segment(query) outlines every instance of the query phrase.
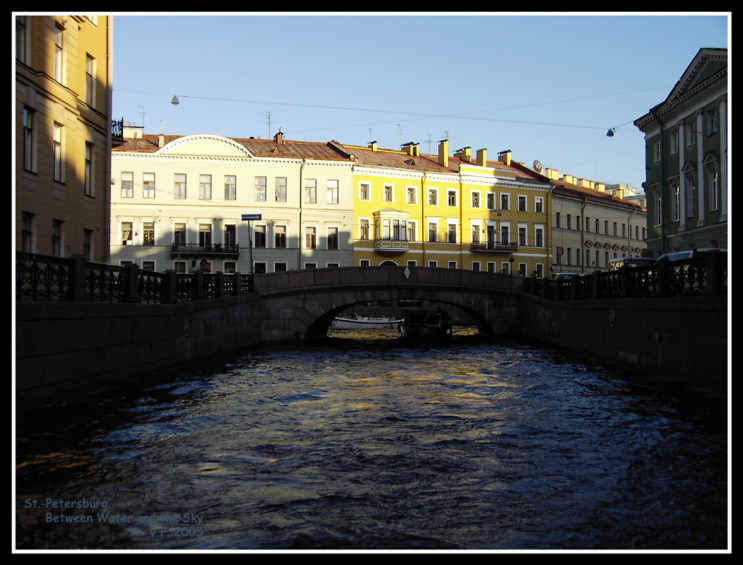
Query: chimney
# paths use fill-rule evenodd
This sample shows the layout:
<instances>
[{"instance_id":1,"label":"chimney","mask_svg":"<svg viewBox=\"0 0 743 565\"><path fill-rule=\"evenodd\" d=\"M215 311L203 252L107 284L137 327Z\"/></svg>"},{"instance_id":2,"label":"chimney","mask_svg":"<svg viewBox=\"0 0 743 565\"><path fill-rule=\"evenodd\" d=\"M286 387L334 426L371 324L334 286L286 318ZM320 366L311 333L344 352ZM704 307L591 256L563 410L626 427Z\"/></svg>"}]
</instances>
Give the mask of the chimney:
<instances>
[{"instance_id":1,"label":"chimney","mask_svg":"<svg viewBox=\"0 0 743 565\"><path fill-rule=\"evenodd\" d=\"M448 167L448 140L442 140L439 143L438 162L441 166Z\"/></svg>"},{"instance_id":2,"label":"chimney","mask_svg":"<svg viewBox=\"0 0 743 565\"><path fill-rule=\"evenodd\" d=\"M559 180L559 171L555 169L550 168L546 168L548 169L545 169L545 176L551 180Z\"/></svg>"},{"instance_id":3,"label":"chimney","mask_svg":"<svg viewBox=\"0 0 743 565\"><path fill-rule=\"evenodd\" d=\"M606 192L606 188L605 183L596 182L594 187L597 191L602 192Z\"/></svg>"},{"instance_id":4,"label":"chimney","mask_svg":"<svg viewBox=\"0 0 743 565\"><path fill-rule=\"evenodd\" d=\"M403 150L409 155L415 156L419 156L420 152L418 144L412 142L408 142L402 146Z\"/></svg>"},{"instance_id":5,"label":"chimney","mask_svg":"<svg viewBox=\"0 0 743 565\"><path fill-rule=\"evenodd\" d=\"M283 144L284 142L284 135L280 128L278 132L275 134L274 138L274 142L277 144Z\"/></svg>"},{"instance_id":6,"label":"chimney","mask_svg":"<svg viewBox=\"0 0 743 565\"><path fill-rule=\"evenodd\" d=\"M373 151L377 151L377 141L373 141L369 143L369 148Z\"/></svg>"},{"instance_id":7,"label":"chimney","mask_svg":"<svg viewBox=\"0 0 743 565\"><path fill-rule=\"evenodd\" d=\"M487 155L487 151L485 148L478 150L476 156L476 164L483 167L486 166L487 162L486 153Z\"/></svg>"},{"instance_id":8,"label":"chimney","mask_svg":"<svg viewBox=\"0 0 743 565\"><path fill-rule=\"evenodd\" d=\"M501 151L498 155L498 160L501 162L505 163L506 165L510 165L511 163L511 153L510 148L509 150Z\"/></svg>"},{"instance_id":9,"label":"chimney","mask_svg":"<svg viewBox=\"0 0 743 565\"><path fill-rule=\"evenodd\" d=\"M456 151L455 156L463 161L467 162L471 162L471 147L466 147L460 149Z\"/></svg>"},{"instance_id":10,"label":"chimney","mask_svg":"<svg viewBox=\"0 0 743 565\"><path fill-rule=\"evenodd\" d=\"M158 147L163 147L165 144L165 138L163 133L160 133L158 139Z\"/></svg>"}]
</instances>

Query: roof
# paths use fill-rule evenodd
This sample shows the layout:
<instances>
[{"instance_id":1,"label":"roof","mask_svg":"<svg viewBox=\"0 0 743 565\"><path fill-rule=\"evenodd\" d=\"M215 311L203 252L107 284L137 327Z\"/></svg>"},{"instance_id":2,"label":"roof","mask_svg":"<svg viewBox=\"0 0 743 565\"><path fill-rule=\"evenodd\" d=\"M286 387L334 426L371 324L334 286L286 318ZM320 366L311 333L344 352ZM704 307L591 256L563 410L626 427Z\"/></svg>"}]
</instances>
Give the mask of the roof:
<instances>
[{"instance_id":1,"label":"roof","mask_svg":"<svg viewBox=\"0 0 743 565\"><path fill-rule=\"evenodd\" d=\"M621 206L634 209L638 211L643 211L647 209L634 201L622 199L614 195L606 193L590 188L566 182L562 180L553 180L555 187L553 191L554 195L568 196L569 197L583 198L613 206Z\"/></svg>"},{"instance_id":2,"label":"roof","mask_svg":"<svg viewBox=\"0 0 743 565\"><path fill-rule=\"evenodd\" d=\"M279 141L254 138L225 138L244 147L255 157L269 157L303 159L328 160L347 161L348 157L330 142L311 142L287 140L283 139ZM126 152L155 153L170 143L189 136L173 135L163 135L163 146L160 145L160 135L154 134L145 134L142 138L126 139L122 145L111 149L116 153Z\"/></svg>"}]
</instances>

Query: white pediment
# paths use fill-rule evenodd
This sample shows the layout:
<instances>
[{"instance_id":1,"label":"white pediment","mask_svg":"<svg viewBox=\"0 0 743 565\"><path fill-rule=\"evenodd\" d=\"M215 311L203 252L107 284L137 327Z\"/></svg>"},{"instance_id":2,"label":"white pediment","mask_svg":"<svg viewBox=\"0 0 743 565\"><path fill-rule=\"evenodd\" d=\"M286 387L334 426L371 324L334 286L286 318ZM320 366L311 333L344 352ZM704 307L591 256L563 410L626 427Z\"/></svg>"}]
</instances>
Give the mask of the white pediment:
<instances>
[{"instance_id":1,"label":"white pediment","mask_svg":"<svg viewBox=\"0 0 743 565\"><path fill-rule=\"evenodd\" d=\"M181 137L169 143L157 152L161 154L190 156L231 157L253 157L253 155L243 146L228 138L217 135L207 134L199 134Z\"/></svg>"}]
</instances>

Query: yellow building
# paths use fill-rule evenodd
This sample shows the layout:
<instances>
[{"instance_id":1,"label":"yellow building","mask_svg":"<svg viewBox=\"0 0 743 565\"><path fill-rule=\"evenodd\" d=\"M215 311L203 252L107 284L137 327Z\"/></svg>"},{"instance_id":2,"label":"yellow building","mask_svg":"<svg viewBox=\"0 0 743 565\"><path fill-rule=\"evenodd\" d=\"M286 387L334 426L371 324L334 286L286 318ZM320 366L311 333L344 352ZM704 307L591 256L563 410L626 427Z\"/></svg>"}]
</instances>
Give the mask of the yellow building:
<instances>
[{"instance_id":1,"label":"yellow building","mask_svg":"<svg viewBox=\"0 0 743 565\"><path fill-rule=\"evenodd\" d=\"M17 250L62 257L80 254L93 261L107 262L109 249L110 169L110 151L112 143L111 100L113 33L113 17L96 15L57 15L45 16L15 15L16 78L15 89L16 168L15 181Z\"/></svg>"},{"instance_id":2,"label":"yellow building","mask_svg":"<svg viewBox=\"0 0 743 565\"><path fill-rule=\"evenodd\" d=\"M550 270L550 246L547 220L551 185L548 179L520 164L512 161L510 152L503 152L496 161L488 161L485 148L472 155L470 148L463 148L450 157L448 141L441 141L438 155L422 155L417 144L407 144L400 150L380 149L374 141L367 147L344 145L354 163L354 208L355 212L354 245L354 264L359 266L404 265L454 268L542 276Z\"/></svg>"}]
</instances>

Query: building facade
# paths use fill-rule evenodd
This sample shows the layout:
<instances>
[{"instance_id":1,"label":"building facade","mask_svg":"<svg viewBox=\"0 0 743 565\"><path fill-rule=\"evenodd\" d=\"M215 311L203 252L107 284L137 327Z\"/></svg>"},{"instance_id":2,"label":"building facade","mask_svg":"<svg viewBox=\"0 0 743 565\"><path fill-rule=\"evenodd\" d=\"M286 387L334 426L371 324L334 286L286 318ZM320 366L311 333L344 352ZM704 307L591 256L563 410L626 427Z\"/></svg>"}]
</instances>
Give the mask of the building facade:
<instances>
[{"instance_id":1,"label":"building facade","mask_svg":"<svg viewBox=\"0 0 743 565\"><path fill-rule=\"evenodd\" d=\"M113 38L113 17L97 15L63 15L43 16L15 15L15 144L16 250L62 257L81 255L95 262L108 262L110 160L112 141L111 101Z\"/></svg>"},{"instance_id":2,"label":"building facade","mask_svg":"<svg viewBox=\"0 0 743 565\"><path fill-rule=\"evenodd\" d=\"M145 270L189 272L193 266L228 273L273 272L298 269L349 266L353 264L352 226L353 222L352 163L331 143L287 141L280 132L272 140L227 138L215 135L172 136L168 135L139 135L128 137L123 145L112 151L111 259L114 264L135 263Z\"/></svg>"},{"instance_id":3,"label":"building facade","mask_svg":"<svg viewBox=\"0 0 743 565\"><path fill-rule=\"evenodd\" d=\"M726 248L728 239L727 225L728 207L727 141L728 137L728 93L727 50L706 48L699 51L666 99L633 123L645 134L646 156L646 173L645 192L647 196L648 228L648 247L655 256L674 251L696 248Z\"/></svg>"},{"instance_id":4,"label":"building facade","mask_svg":"<svg viewBox=\"0 0 743 565\"><path fill-rule=\"evenodd\" d=\"M510 152L503 152L496 161L488 161L485 148L473 155L469 147L459 150L450 156L447 140L439 143L438 155L421 155L418 144L408 143L399 151L378 148L375 142L366 147L343 145L354 164L354 264L361 266L406 265L482 270L528 276L546 276L551 262L548 225L550 190L549 181L537 173L512 161Z\"/></svg>"},{"instance_id":5,"label":"building facade","mask_svg":"<svg viewBox=\"0 0 743 565\"><path fill-rule=\"evenodd\" d=\"M633 200L620 198L616 191L613 195L604 184L568 175L561 176L557 170L547 168L545 174L554 184L552 203L552 253L553 257L552 276L564 273L584 273L608 270L611 259L644 255L646 247L646 209Z\"/></svg>"}]
</instances>

